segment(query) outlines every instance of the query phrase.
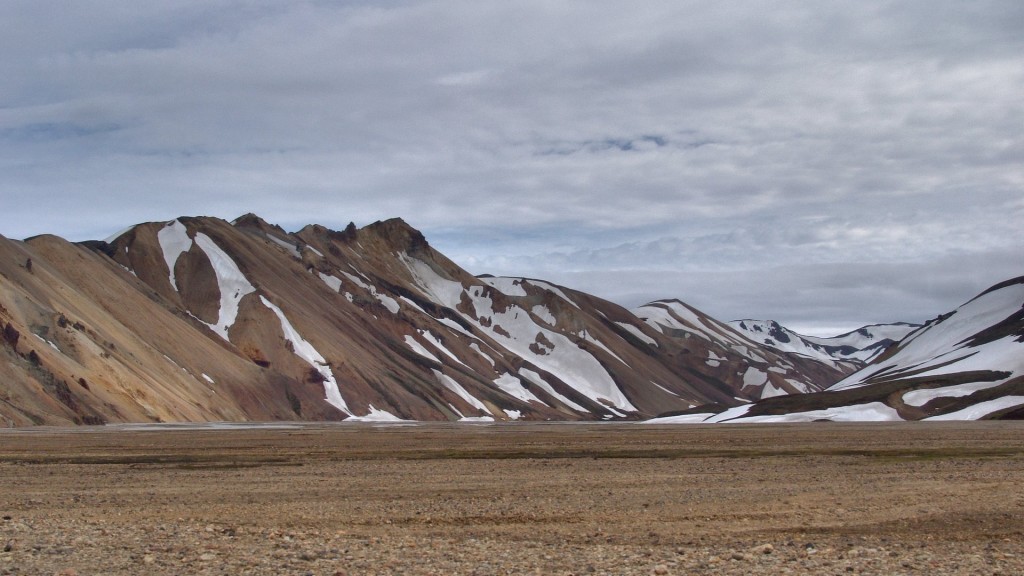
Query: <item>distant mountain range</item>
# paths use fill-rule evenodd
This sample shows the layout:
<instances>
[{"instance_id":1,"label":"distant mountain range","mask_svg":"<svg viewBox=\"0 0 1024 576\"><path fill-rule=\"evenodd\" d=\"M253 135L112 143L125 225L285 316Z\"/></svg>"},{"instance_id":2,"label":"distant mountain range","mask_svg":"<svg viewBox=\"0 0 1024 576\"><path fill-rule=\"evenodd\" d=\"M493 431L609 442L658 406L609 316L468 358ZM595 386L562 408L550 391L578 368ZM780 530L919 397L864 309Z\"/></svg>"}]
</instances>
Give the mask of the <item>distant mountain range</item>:
<instances>
[{"instance_id":1,"label":"distant mountain range","mask_svg":"<svg viewBox=\"0 0 1024 576\"><path fill-rule=\"evenodd\" d=\"M943 315L917 328L873 358L867 365L821 392L770 399L717 412L694 410L686 414L653 420L659 422L787 422L820 420L851 421L1024 419L1024 276L994 286L952 312ZM878 334L893 334L884 328Z\"/></svg>"},{"instance_id":2,"label":"distant mountain range","mask_svg":"<svg viewBox=\"0 0 1024 576\"><path fill-rule=\"evenodd\" d=\"M743 333L753 340L780 351L801 355L841 367L857 369L881 353L921 325L907 323L879 324L866 326L842 335L824 338L800 335L782 326L774 321L740 320L729 322L731 326Z\"/></svg>"},{"instance_id":3,"label":"distant mountain range","mask_svg":"<svg viewBox=\"0 0 1024 576\"><path fill-rule=\"evenodd\" d=\"M835 338L802 337L771 321L720 322L677 300L656 301L631 311L591 295L536 279L474 277L431 247L422 234L398 219L337 231L313 224L291 234L250 214L229 222L204 216L136 225L105 241L71 243L52 235L17 241L0 237L0 425L83 424L122 422L313 420L611 420L706 421L802 414L834 405L844 415L883 405L903 419L957 414L979 418L999 402L999 414L1013 414L1019 339L1021 298L1005 295L1019 280L979 297L989 307L965 329L950 329L979 305L919 328L905 324L872 326ZM872 389L893 390L900 381L901 400L876 400ZM807 399L781 409L780 399Z\"/></svg>"}]
</instances>

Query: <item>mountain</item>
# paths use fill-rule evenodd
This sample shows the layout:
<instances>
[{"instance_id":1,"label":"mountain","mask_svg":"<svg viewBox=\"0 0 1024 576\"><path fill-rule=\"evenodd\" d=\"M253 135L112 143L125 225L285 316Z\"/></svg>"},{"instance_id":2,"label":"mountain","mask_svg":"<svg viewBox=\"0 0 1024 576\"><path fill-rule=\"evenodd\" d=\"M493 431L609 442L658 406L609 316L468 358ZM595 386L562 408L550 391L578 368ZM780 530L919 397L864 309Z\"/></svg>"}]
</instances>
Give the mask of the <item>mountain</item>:
<instances>
[{"instance_id":1,"label":"mountain","mask_svg":"<svg viewBox=\"0 0 1024 576\"><path fill-rule=\"evenodd\" d=\"M777 350L812 358L821 362L830 363L838 368L852 371L858 369L920 326L908 323L879 324L866 326L839 336L829 337L819 337L805 336L792 331L774 321L754 320L747 319L729 322L730 325L751 339Z\"/></svg>"},{"instance_id":2,"label":"mountain","mask_svg":"<svg viewBox=\"0 0 1024 576\"><path fill-rule=\"evenodd\" d=\"M919 327L861 369L822 392L767 400L737 407L715 414L694 412L660 421L679 422L765 422L823 420L935 420L1024 419L1024 276L994 286L958 308Z\"/></svg>"},{"instance_id":3,"label":"mountain","mask_svg":"<svg viewBox=\"0 0 1024 576\"><path fill-rule=\"evenodd\" d=\"M650 303L633 310L634 314L662 335L678 342L689 343L691 350L700 353L706 366L721 378L742 377L742 399L760 399L789 394L802 394L820 390L818 382L827 381L837 373L848 374L855 369L853 364L836 362L832 358L822 359L793 353L756 341L731 325L714 319L695 308L677 300L663 300Z\"/></svg>"},{"instance_id":4,"label":"mountain","mask_svg":"<svg viewBox=\"0 0 1024 576\"><path fill-rule=\"evenodd\" d=\"M231 222L205 216L139 224L107 240L75 244L50 235L15 241L0 237L0 424L13 425L157 421L340 420L641 419L711 406L719 410L784 393L818 391L844 377L844 367L770 348L678 301L654 302L632 312L600 298L536 279L475 277L432 248L422 234L398 218L338 231L311 224L292 234L249 213Z\"/></svg>"}]
</instances>

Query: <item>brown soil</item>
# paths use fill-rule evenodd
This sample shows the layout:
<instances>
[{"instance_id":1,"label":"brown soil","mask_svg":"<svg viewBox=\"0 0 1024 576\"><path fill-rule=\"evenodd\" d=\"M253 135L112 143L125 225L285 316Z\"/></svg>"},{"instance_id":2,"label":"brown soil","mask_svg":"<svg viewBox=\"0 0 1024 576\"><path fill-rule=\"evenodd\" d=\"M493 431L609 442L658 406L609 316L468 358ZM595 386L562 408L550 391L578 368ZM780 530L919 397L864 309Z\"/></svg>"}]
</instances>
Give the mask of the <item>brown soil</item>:
<instances>
[{"instance_id":1,"label":"brown soil","mask_svg":"<svg viewBox=\"0 0 1024 576\"><path fill-rule=\"evenodd\" d=\"M305 425L281 429L35 429L0 432L0 574L1021 574L1024 567L1024 423L985 423L660 426L634 424L382 425Z\"/></svg>"}]
</instances>

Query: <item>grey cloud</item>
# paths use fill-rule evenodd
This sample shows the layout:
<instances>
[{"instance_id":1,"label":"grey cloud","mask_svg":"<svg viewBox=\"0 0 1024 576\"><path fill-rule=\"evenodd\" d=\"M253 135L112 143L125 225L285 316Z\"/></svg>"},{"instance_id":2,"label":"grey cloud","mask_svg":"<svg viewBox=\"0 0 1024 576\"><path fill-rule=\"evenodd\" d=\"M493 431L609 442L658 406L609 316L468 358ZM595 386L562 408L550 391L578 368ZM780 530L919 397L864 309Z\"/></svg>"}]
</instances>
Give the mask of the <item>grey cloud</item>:
<instances>
[{"instance_id":1,"label":"grey cloud","mask_svg":"<svg viewBox=\"0 0 1024 576\"><path fill-rule=\"evenodd\" d=\"M230 218L251 210L292 229L313 220L336 227L401 215L474 270L539 276L558 270L607 277L619 268L688 278L679 291L729 294L711 279L800 265L825 267L795 275L811 283L851 279L842 270L872 271L953 257L1022 251L1015 224L1022 216L1024 91L1024 11L1017 2L773 3L770 7L709 2L649 2L638 8L615 2L221 2L90 3L86 6L13 1L0 5L9 33L0 38L0 199L0 232L16 237L54 231L73 239L104 236L130 223L196 213ZM821 301L820 314L875 316L875 309L838 289L809 287L801 301ZM770 303L755 293L748 302Z\"/></svg>"}]
</instances>

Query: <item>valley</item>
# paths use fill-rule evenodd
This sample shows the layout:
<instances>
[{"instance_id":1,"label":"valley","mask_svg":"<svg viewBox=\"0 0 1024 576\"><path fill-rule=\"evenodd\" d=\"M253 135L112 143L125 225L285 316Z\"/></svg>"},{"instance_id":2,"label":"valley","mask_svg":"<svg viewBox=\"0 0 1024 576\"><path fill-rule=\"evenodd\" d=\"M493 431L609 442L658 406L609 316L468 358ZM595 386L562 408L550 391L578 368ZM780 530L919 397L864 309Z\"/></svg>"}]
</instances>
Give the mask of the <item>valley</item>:
<instances>
[{"instance_id":1,"label":"valley","mask_svg":"<svg viewBox=\"0 0 1024 576\"><path fill-rule=\"evenodd\" d=\"M633 423L379 424L168 425L62 429L42 427L0 432L0 473L6 488L0 495L0 574L544 574L1017 574L1024 570L1024 489L1019 482L1024 466L1020 422L923 423L666 426Z\"/></svg>"}]
</instances>

